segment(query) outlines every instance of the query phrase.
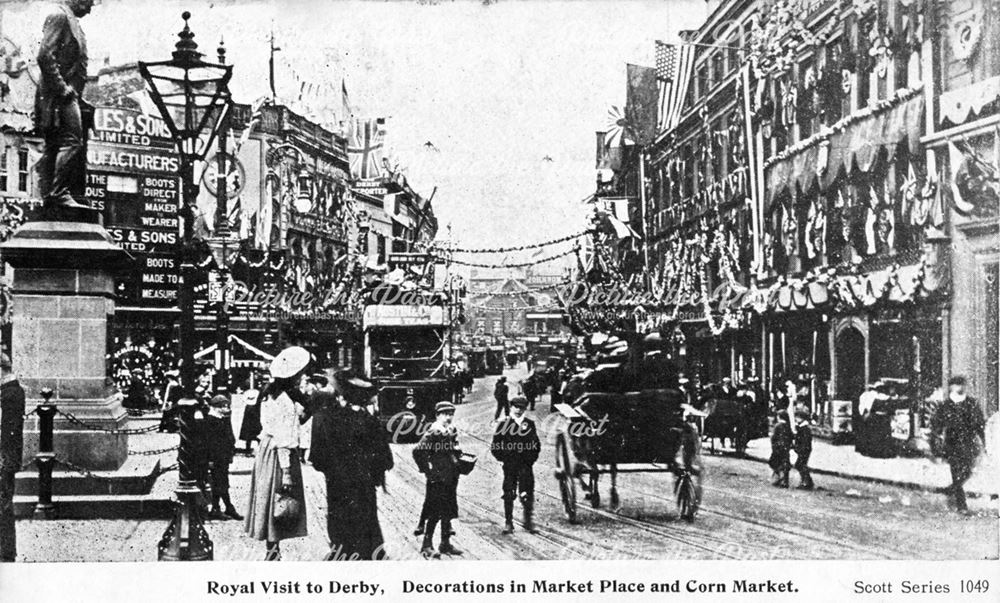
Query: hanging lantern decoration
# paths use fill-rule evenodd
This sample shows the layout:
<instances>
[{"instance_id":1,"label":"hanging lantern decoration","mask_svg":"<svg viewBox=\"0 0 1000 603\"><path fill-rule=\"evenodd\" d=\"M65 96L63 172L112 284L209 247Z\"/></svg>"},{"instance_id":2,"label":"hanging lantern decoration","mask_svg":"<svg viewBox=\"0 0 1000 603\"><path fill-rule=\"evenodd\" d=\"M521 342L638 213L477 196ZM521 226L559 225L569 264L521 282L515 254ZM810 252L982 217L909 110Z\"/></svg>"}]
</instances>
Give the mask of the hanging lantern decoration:
<instances>
[{"instance_id":1,"label":"hanging lantern decoration","mask_svg":"<svg viewBox=\"0 0 1000 603\"><path fill-rule=\"evenodd\" d=\"M311 175L303 171L297 178L296 185L295 209L300 213L308 213L312 208L312 189L313 179Z\"/></svg>"}]
</instances>

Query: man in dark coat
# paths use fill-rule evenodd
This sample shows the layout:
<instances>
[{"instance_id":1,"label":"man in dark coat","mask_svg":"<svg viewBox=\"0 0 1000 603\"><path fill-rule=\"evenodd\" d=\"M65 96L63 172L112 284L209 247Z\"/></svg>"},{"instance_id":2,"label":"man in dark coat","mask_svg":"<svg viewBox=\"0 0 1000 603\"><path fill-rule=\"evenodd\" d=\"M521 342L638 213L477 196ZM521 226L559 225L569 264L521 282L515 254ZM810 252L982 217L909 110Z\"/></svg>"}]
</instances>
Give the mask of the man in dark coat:
<instances>
[{"instance_id":1,"label":"man in dark coat","mask_svg":"<svg viewBox=\"0 0 1000 603\"><path fill-rule=\"evenodd\" d=\"M0 388L0 562L14 562L16 558L16 533L14 507L15 474L22 469L23 440L23 429L25 406L25 393L16 376L12 373L10 359L5 354L0 362L0 377L4 380Z\"/></svg>"},{"instance_id":2,"label":"man in dark coat","mask_svg":"<svg viewBox=\"0 0 1000 603\"><path fill-rule=\"evenodd\" d=\"M562 390L562 372L557 370L553 372L550 394L550 412L554 412L556 405L562 403L562 398L561 394Z\"/></svg>"},{"instance_id":3,"label":"man in dark coat","mask_svg":"<svg viewBox=\"0 0 1000 603\"><path fill-rule=\"evenodd\" d=\"M794 437L794 449L796 453L796 460L794 466L800 476L800 483L796 489L812 490L814 485L808 465L809 459L811 455L813 438L810 423L811 416L808 411L801 410L796 413L797 422Z\"/></svg>"},{"instance_id":4,"label":"man in dark coat","mask_svg":"<svg viewBox=\"0 0 1000 603\"><path fill-rule=\"evenodd\" d=\"M733 399L736 397L737 391L733 385L731 377L724 377L720 385L716 390L716 395L721 398L726 399Z\"/></svg>"},{"instance_id":5,"label":"man in dark coat","mask_svg":"<svg viewBox=\"0 0 1000 603\"><path fill-rule=\"evenodd\" d=\"M224 520L228 519L243 520L242 516L238 513L230 498L229 468L234 458L235 440L231 420L231 408L229 399L224 395L216 395L211 399L209 411L204 421L205 448L208 458L212 496L212 509L209 515L212 519ZM220 503L225 503L225 512L221 510Z\"/></svg>"},{"instance_id":6,"label":"man in dark coat","mask_svg":"<svg viewBox=\"0 0 1000 603\"><path fill-rule=\"evenodd\" d=\"M130 382L122 402L123 407L134 413L140 413L149 406L149 399L148 390L144 381L143 372L139 369L134 369L131 373Z\"/></svg>"},{"instance_id":7,"label":"man in dark coat","mask_svg":"<svg viewBox=\"0 0 1000 603\"><path fill-rule=\"evenodd\" d=\"M346 369L335 376L336 388L345 403L340 403L335 393L324 390L315 393L310 462L326 478L327 510L327 527L331 548L326 560L387 560L377 509L377 488L384 485L384 473L394 466L386 432L377 419L367 412L366 407L375 390L374 385Z\"/></svg>"},{"instance_id":8,"label":"man in dark coat","mask_svg":"<svg viewBox=\"0 0 1000 603\"><path fill-rule=\"evenodd\" d=\"M501 376L497 381L494 391L494 395L497 405L495 416L495 420L499 419L501 413L509 415L510 410L509 403L509 386L507 385L505 376Z\"/></svg>"},{"instance_id":9,"label":"man in dark coat","mask_svg":"<svg viewBox=\"0 0 1000 603\"><path fill-rule=\"evenodd\" d=\"M39 164L39 186L46 208L67 208L76 209L85 207L74 200L73 193L82 194L85 165L85 137L93 112L82 100L88 65L86 38L78 20L90 13L95 0L64 0L45 18L37 62L41 77L36 93L35 104L35 126L45 139L44 151Z\"/></svg>"},{"instance_id":10,"label":"man in dark coat","mask_svg":"<svg viewBox=\"0 0 1000 603\"><path fill-rule=\"evenodd\" d=\"M457 489L459 475L458 460L461 454L457 439L457 430L452 424L455 408L451 403L443 401L436 404L436 419L413 450L413 457L421 473L425 475L427 482L424 505L427 512L426 524L421 551L424 558L440 558L440 554L451 555L460 555L464 553L451 544L451 520L458 516ZM433 537L435 529L440 521L441 527L441 541L438 554L433 551Z\"/></svg>"},{"instance_id":11,"label":"man in dark coat","mask_svg":"<svg viewBox=\"0 0 1000 603\"><path fill-rule=\"evenodd\" d=\"M793 436L789 422L788 413L784 410L780 410L776 414L778 420L771 437L771 454L769 464L774 473L773 480L773 486L789 488L790 450L793 443Z\"/></svg>"},{"instance_id":12,"label":"man in dark coat","mask_svg":"<svg viewBox=\"0 0 1000 603\"><path fill-rule=\"evenodd\" d=\"M985 422L981 407L976 399L966 394L966 379L961 376L954 376L949 381L949 395L938 407L932 420L932 449L935 454L946 459L951 467L952 482L947 492L954 497L955 509L962 513L968 513L964 484L971 475L974 464L981 451L980 444L985 441Z\"/></svg>"},{"instance_id":13,"label":"man in dark coat","mask_svg":"<svg viewBox=\"0 0 1000 603\"><path fill-rule=\"evenodd\" d=\"M522 382L522 392L528 403L530 410L534 410L535 406L536 398L538 394L535 374L531 374Z\"/></svg>"},{"instance_id":14,"label":"man in dark coat","mask_svg":"<svg viewBox=\"0 0 1000 603\"><path fill-rule=\"evenodd\" d=\"M511 402L511 415L497 425L491 446L491 453L503 466L503 493L505 524L503 534L511 534L514 530L512 517L515 498L520 498L522 504L525 529L532 534L536 532L533 521L534 485L533 465L537 460L540 450L540 443L534 422L524 415L528 402L524 397L515 397Z\"/></svg>"}]
</instances>

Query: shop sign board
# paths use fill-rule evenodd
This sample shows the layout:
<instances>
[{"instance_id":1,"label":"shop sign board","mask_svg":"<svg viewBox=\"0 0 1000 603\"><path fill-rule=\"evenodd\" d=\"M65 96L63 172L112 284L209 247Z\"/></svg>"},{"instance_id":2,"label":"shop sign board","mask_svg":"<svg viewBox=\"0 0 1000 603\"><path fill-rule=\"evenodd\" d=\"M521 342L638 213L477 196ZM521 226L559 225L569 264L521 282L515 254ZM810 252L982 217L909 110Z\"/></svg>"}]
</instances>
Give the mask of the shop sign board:
<instances>
[{"instance_id":1,"label":"shop sign board","mask_svg":"<svg viewBox=\"0 0 1000 603\"><path fill-rule=\"evenodd\" d=\"M158 116L120 107L97 107L87 157L86 197L93 207L103 213L105 227L118 244L136 258L133 267L119 276L117 290L124 303L143 306L172 305L176 303L179 280L179 266L181 186L179 175L180 161L166 125Z\"/></svg>"}]
</instances>

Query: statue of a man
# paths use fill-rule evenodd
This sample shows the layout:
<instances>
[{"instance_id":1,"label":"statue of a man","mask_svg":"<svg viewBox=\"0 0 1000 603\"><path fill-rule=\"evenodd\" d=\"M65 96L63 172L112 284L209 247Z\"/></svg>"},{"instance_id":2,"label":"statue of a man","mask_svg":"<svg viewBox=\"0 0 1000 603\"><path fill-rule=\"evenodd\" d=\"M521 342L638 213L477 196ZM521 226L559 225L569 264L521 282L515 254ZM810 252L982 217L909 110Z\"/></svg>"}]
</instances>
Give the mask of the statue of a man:
<instances>
[{"instance_id":1,"label":"statue of a man","mask_svg":"<svg viewBox=\"0 0 1000 603\"><path fill-rule=\"evenodd\" d=\"M36 92L35 109L35 127L44 137L44 152L38 167L40 192L47 214L63 209L76 209L87 208L75 200L73 194L81 195L84 187L87 129L93 117L92 109L81 99L86 81L88 60L85 36L78 19L90 13L95 0L63 0L45 19L41 44L37 58L41 79Z\"/></svg>"}]
</instances>

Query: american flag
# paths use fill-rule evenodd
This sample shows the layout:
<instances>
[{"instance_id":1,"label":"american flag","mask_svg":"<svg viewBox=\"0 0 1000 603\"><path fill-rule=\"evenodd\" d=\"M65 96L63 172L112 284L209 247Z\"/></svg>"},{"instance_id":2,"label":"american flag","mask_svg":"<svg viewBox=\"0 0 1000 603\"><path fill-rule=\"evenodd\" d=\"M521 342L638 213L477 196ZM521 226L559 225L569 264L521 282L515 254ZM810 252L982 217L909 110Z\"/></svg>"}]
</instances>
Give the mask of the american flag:
<instances>
[{"instance_id":1,"label":"american flag","mask_svg":"<svg viewBox=\"0 0 1000 603\"><path fill-rule=\"evenodd\" d=\"M694 56L694 46L690 44L677 45L656 41L656 49L655 53L659 100L659 106L657 124L657 131L673 128L679 120L681 110L691 76Z\"/></svg>"},{"instance_id":2,"label":"american flag","mask_svg":"<svg viewBox=\"0 0 1000 603\"><path fill-rule=\"evenodd\" d=\"M366 179L377 177L381 172L384 131L384 118L376 119L360 119L352 121L348 139L347 153L349 157L351 174L353 178Z\"/></svg>"}]
</instances>

